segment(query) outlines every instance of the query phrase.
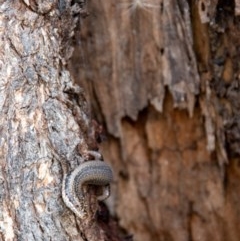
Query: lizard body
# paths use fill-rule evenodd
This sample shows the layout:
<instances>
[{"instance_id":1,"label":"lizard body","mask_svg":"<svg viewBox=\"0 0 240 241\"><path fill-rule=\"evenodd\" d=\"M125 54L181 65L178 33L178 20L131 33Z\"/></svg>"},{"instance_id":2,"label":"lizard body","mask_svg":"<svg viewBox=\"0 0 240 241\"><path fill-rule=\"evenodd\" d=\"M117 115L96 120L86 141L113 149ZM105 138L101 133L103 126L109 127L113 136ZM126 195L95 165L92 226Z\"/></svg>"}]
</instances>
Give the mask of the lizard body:
<instances>
[{"instance_id":1,"label":"lizard body","mask_svg":"<svg viewBox=\"0 0 240 241\"><path fill-rule=\"evenodd\" d=\"M113 175L112 170L110 166L104 162L100 160L95 160L91 161L87 161L82 163L69 174L67 173L66 168L64 164L62 164L64 174L63 178L62 189L62 197L64 202L68 208L76 214L79 218L83 218L86 214L85 208L87 204L85 203L83 189L83 185L94 185L103 187L103 191L102 195L98 196L98 200L104 200L110 195L109 186L113 179Z\"/></svg>"}]
</instances>

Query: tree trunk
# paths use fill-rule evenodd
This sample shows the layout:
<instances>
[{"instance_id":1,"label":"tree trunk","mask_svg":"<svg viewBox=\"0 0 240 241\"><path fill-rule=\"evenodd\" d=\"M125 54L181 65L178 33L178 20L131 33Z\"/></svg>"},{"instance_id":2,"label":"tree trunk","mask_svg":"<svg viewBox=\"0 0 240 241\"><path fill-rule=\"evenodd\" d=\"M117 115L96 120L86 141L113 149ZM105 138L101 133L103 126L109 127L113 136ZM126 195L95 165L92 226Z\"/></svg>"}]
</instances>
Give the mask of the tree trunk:
<instances>
[{"instance_id":1,"label":"tree trunk","mask_svg":"<svg viewBox=\"0 0 240 241\"><path fill-rule=\"evenodd\" d=\"M95 118L102 123L108 137L101 147L105 157L113 163L116 179L113 195L109 202L112 212L117 218L121 226L139 241L157 240L180 241L213 241L240 241L240 211L238 203L240 197L239 182L240 132L239 71L239 49L240 45L239 16L239 1L212 1L160 0L120 1L116 2L100 0L90 2L88 8L91 16L84 21L78 45L79 50L75 52L72 67L72 71L79 82L87 91Z\"/></svg>"},{"instance_id":2,"label":"tree trunk","mask_svg":"<svg viewBox=\"0 0 240 241\"><path fill-rule=\"evenodd\" d=\"M120 240L107 233L109 224L107 217L101 214L96 218L97 203L95 191L92 187L85 196L85 202L82 206L87 209L85 218L80 218L67 208L62 198L65 192L64 185L62 189L63 177L68 186L69 177L67 172L72 173L84 159L92 159L89 150L97 150L97 146L88 114L88 108L81 88L74 86L70 74L66 68L66 64L72 54L71 39L80 14L83 10L83 1L58 0L48 1L1 1L0 2L0 34L1 38L0 57L0 126L1 136L0 149L1 153L0 164L0 239L8 241L13 240L25 241L48 240L62 241L67 240Z\"/></svg>"}]
</instances>

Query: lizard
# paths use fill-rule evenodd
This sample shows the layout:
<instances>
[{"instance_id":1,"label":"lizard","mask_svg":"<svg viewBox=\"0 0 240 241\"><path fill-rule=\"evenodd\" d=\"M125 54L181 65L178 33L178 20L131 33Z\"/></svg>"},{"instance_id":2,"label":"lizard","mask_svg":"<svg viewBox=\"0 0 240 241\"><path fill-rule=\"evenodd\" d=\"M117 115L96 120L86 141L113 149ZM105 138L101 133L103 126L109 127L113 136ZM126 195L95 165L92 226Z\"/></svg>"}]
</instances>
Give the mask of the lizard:
<instances>
[{"instance_id":1,"label":"lizard","mask_svg":"<svg viewBox=\"0 0 240 241\"><path fill-rule=\"evenodd\" d=\"M82 219L86 216L86 205L84 197L83 186L86 185L92 185L101 186L103 189L103 193L96 198L101 201L109 197L110 193L110 186L109 186L113 179L113 173L111 167L106 163L102 161L102 157L100 153L95 151L87 151L92 157L93 155L95 160L85 161L75 168L72 172L68 173L67 170L66 163L61 162L63 171L62 192L62 197L65 204L72 212L76 214L76 216Z\"/></svg>"}]
</instances>

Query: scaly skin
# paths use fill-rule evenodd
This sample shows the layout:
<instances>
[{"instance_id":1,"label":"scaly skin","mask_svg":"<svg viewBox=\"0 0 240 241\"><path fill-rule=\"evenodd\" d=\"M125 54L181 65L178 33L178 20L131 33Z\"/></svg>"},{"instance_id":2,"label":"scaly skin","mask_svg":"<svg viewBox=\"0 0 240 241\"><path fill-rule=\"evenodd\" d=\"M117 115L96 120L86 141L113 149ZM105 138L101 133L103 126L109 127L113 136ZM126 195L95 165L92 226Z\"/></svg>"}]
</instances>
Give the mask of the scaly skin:
<instances>
[{"instance_id":1,"label":"scaly skin","mask_svg":"<svg viewBox=\"0 0 240 241\"><path fill-rule=\"evenodd\" d=\"M109 189L109 185L113 179L113 175L112 170L109 165L102 161L98 160L94 160L92 161L88 161L81 164L74 170L68 175L65 170L64 173L62 188L62 197L67 207L77 215L81 220L86 214L85 208L87 204L84 203L83 185L93 185L100 186L104 187L104 191L102 195L98 197L98 200L103 200L107 198L110 194ZM64 171L64 166L63 169Z\"/></svg>"}]
</instances>

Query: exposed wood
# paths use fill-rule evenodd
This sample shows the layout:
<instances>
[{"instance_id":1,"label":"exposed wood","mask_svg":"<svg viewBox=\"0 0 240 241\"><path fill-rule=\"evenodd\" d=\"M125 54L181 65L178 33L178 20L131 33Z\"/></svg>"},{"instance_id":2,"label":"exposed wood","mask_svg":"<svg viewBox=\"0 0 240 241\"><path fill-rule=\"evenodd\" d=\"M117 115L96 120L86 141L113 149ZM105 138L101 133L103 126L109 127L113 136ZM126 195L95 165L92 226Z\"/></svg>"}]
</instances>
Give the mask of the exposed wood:
<instances>
[{"instance_id":1,"label":"exposed wood","mask_svg":"<svg viewBox=\"0 0 240 241\"><path fill-rule=\"evenodd\" d=\"M121 226L135 237L137 241L158 240L183 241L187 240L222 241L236 241L240 239L239 225L240 221L239 206L236 201L240 199L238 187L239 173L240 128L239 115L239 32L238 1L211 1L205 0L193 1L164 1L159 0L123 1L116 2L99 0L88 3L90 17L83 21L80 38L78 44L79 48L73 60L72 71L79 82L88 92L88 97L95 117L105 128L107 139L102 145L104 156L112 162L116 175L116 184L112 198L109 203L113 214L118 218Z\"/></svg>"}]
</instances>

